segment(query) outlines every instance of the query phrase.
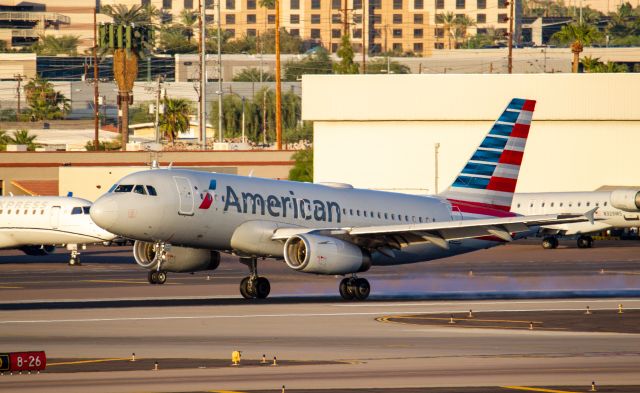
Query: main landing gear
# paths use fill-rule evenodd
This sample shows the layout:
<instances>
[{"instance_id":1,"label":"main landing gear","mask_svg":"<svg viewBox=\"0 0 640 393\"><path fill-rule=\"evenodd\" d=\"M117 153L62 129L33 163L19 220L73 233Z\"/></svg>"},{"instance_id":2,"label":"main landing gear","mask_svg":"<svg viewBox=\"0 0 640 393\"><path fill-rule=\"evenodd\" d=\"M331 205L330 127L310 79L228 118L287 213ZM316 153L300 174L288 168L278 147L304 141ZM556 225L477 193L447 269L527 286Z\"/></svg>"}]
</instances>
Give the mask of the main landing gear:
<instances>
[{"instance_id":1,"label":"main landing gear","mask_svg":"<svg viewBox=\"0 0 640 393\"><path fill-rule=\"evenodd\" d=\"M240 294L246 299L263 299L267 298L270 292L270 283L267 278L258 276L257 265L257 258L241 258L240 262L245 264L249 267L250 275L242 280L240 284Z\"/></svg>"},{"instance_id":2,"label":"main landing gear","mask_svg":"<svg viewBox=\"0 0 640 393\"><path fill-rule=\"evenodd\" d=\"M559 243L557 238L552 236L548 236L543 238L542 243L542 247L545 249L553 249L557 248Z\"/></svg>"},{"instance_id":3,"label":"main landing gear","mask_svg":"<svg viewBox=\"0 0 640 393\"><path fill-rule=\"evenodd\" d=\"M591 248L593 245L593 238L590 236L582 235L580 236L579 236L577 240L577 244L578 248Z\"/></svg>"},{"instance_id":4,"label":"main landing gear","mask_svg":"<svg viewBox=\"0 0 640 393\"><path fill-rule=\"evenodd\" d=\"M161 271L157 271L153 270L155 271L150 271L148 274L148 280L150 284L163 284L165 283L167 279L167 275L165 271L159 270Z\"/></svg>"},{"instance_id":5,"label":"main landing gear","mask_svg":"<svg viewBox=\"0 0 640 393\"><path fill-rule=\"evenodd\" d=\"M344 278L340 283L339 288L340 294L344 300L358 300L362 301L367 299L370 293L370 285L367 279L362 278L358 278L354 275L349 278Z\"/></svg>"}]
</instances>

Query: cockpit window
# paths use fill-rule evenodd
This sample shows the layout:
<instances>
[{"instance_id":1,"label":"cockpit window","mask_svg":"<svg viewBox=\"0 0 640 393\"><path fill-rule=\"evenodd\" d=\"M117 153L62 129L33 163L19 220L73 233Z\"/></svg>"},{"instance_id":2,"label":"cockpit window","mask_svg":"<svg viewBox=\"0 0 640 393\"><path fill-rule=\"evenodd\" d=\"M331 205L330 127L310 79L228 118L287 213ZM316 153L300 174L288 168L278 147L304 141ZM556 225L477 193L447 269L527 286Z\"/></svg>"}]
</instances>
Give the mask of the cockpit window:
<instances>
[{"instance_id":1,"label":"cockpit window","mask_svg":"<svg viewBox=\"0 0 640 393\"><path fill-rule=\"evenodd\" d=\"M119 184L114 190L115 193L127 193L132 191L134 187L133 185L127 185Z\"/></svg>"},{"instance_id":2,"label":"cockpit window","mask_svg":"<svg viewBox=\"0 0 640 393\"><path fill-rule=\"evenodd\" d=\"M156 189L152 186L148 185L146 186L147 188L148 194L152 196L157 196L157 194Z\"/></svg>"},{"instance_id":3,"label":"cockpit window","mask_svg":"<svg viewBox=\"0 0 640 393\"><path fill-rule=\"evenodd\" d=\"M82 207L74 207L71 211L71 213L72 215L83 214L83 212Z\"/></svg>"},{"instance_id":4,"label":"cockpit window","mask_svg":"<svg viewBox=\"0 0 640 393\"><path fill-rule=\"evenodd\" d=\"M137 193L142 195L146 195L147 193L144 186L142 185L136 185L134 188L134 193Z\"/></svg>"},{"instance_id":5,"label":"cockpit window","mask_svg":"<svg viewBox=\"0 0 640 393\"><path fill-rule=\"evenodd\" d=\"M90 214L90 206L86 206L82 208L85 215L86 214Z\"/></svg>"}]
</instances>

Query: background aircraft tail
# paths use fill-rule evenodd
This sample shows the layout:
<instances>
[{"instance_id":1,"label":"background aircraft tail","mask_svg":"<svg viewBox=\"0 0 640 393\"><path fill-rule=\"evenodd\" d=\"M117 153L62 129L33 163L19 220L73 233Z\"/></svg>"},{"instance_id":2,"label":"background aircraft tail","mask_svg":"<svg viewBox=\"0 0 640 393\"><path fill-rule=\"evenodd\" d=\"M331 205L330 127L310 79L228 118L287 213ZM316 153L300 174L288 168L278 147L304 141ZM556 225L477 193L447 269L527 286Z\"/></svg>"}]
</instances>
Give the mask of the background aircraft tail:
<instances>
[{"instance_id":1,"label":"background aircraft tail","mask_svg":"<svg viewBox=\"0 0 640 393\"><path fill-rule=\"evenodd\" d=\"M513 98L507 107L491 129L452 185L440 195L451 201L454 209L464 212L485 215L499 215L496 211L509 212L515 190L532 117L536 102L532 100Z\"/></svg>"}]
</instances>

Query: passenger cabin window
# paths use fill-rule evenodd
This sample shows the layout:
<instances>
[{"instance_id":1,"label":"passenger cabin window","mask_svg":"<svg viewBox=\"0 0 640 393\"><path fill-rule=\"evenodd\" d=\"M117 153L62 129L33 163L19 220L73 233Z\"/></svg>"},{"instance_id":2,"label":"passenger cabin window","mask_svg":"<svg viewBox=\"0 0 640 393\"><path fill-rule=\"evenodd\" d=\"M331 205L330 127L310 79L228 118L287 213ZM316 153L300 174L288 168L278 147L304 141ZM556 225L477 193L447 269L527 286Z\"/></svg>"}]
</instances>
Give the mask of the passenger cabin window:
<instances>
[{"instance_id":1,"label":"passenger cabin window","mask_svg":"<svg viewBox=\"0 0 640 393\"><path fill-rule=\"evenodd\" d=\"M144 186L142 185L136 185L134 188L133 192L139 194L143 195L146 195L147 193Z\"/></svg>"},{"instance_id":2,"label":"passenger cabin window","mask_svg":"<svg viewBox=\"0 0 640 393\"><path fill-rule=\"evenodd\" d=\"M521 207L520 203L518 203L517 206L519 209Z\"/></svg>"},{"instance_id":3,"label":"passenger cabin window","mask_svg":"<svg viewBox=\"0 0 640 393\"><path fill-rule=\"evenodd\" d=\"M148 185L146 186L148 194L152 196L157 196L157 194L156 189L152 186Z\"/></svg>"},{"instance_id":4,"label":"passenger cabin window","mask_svg":"<svg viewBox=\"0 0 640 393\"><path fill-rule=\"evenodd\" d=\"M563 207L563 203L561 201L559 205L561 207Z\"/></svg>"},{"instance_id":5,"label":"passenger cabin window","mask_svg":"<svg viewBox=\"0 0 640 393\"><path fill-rule=\"evenodd\" d=\"M121 185L123 184L119 185L114 189L115 194L116 193L127 193L132 191L134 187L133 185Z\"/></svg>"},{"instance_id":6,"label":"passenger cabin window","mask_svg":"<svg viewBox=\"0 0 640 393\"><path fill-rule=\"evenodd\" d=\"M603 204L603 206L607 206L607 202L605 201Z\"/></svg>"},{"instance_id":7,"label":"passenger cabin window","mask_svg":"<svg viewBox=\"0 0 640 393\"><path fill-rule=\"evenodd\" d=\"M590 206L590 202L586 202L586 205L587 207Z\"/></svg>"},{"instance_id":8,"label":"passenger cabin window","mask_svg":"<svg viewBox=\"0 0 640 393\"><path fill-rule=\"evenodd\" d=\"M554 202L553 202L549 205L552 207L554 207Z\"/></svg>"},{"instance_id":9,"label":"passenger cabin window","mask_svg":"<svg viewBox=\"0 0 640 393\"><path fill-rule=\"evenodd\" d=\"M71 210L71 214L74 215L83 214L83 212L82 207L75 207Z\"/></svg>"}]
</instances>

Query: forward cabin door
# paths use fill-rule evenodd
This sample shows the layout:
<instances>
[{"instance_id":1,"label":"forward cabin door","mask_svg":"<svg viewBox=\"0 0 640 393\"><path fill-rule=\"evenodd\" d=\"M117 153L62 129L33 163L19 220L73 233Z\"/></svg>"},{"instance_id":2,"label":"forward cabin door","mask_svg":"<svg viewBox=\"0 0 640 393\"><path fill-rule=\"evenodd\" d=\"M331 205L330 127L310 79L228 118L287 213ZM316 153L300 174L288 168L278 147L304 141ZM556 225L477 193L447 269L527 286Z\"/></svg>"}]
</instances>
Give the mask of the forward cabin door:
<instances>
[{"instance_id":1,"label":"forward cabin door","mask_svg":"<svg viewBox=\"0 0 640 393\"><path fill-rule=\"evenodd\" d=\"M174 176L173 178L177 188L179 197L179 208L178 213L181 215L194 215L194 195L193 191L192 186L189 179L185 177Z\"/></svg>"},{"instance_id":2,"label":"forward cabin door","mask_svg":"<svg viewBox=\"0 0 640 393\"><path fill-rule=\"evenodd\" d=\"M59 227L60 217L61 207L59 206L52 206L51 210L50 211L50 224L53 229L57 229Z\"/></svg>"}]
</instances>

